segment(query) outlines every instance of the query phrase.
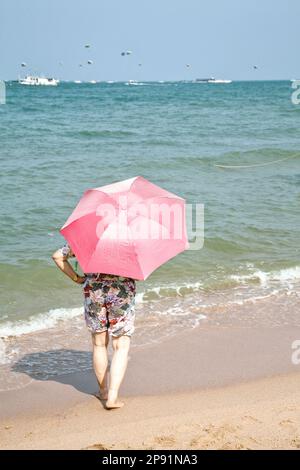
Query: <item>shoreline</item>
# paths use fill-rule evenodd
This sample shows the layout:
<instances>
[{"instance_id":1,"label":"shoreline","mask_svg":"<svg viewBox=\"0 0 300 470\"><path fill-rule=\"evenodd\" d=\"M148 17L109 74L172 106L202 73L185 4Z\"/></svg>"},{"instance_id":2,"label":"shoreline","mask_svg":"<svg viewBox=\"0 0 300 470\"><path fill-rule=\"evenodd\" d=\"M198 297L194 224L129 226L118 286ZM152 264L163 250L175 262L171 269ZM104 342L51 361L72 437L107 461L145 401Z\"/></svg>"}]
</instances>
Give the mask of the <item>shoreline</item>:
<instances>
[{"instance_id":1,"label":"shoreline","mask_svg":"<svg viewBox=\"0 0 300 470\"><path fill-rule=\"evenodd\" d=\"M105 411L97 399L75 405L67 409L38 416L22 416L4 421L0 428L1 450L9 450L120 450L190 450L277 450L281 449L300 450L300 400L299 395L300 373L280 376L220 388L157 396L133 397L126 399L126 407L118 411Z\"/></svg>"},{"instance_id":2,"label":"shoreline","mask_svg":"<svg viewBox=\"0 0 300 470\"><path fill-rule=\"evenodd\" d=\"M136 314L135 331L132 341L131 352L135 358L135 350L142 351L159 343L168 345L173 337L184 338L185 333L192 336L195 329L201 337L200 341L207 345L207 351L196 351L202 355L211 354L207 344L207 338L222 343L222 335L229 335L228 341L236 340L233 334L225 332L240 330L248 343L252 334L247 335L246 331L253 331L252 336L257 336L258 341L262 341L262 331L279 327L289 328L291 333L300 329L299 316L299 297L295 287L293 291L273 292L250 299L237 289L231 294L231 300L217 293L213 294L208 303L199 295L194 294L174 297L172 301L168 298L137 305ZM32 380L47 381L49 377L57 377L80 372L84 373L91 369L91 358L90 335L86 328L81 308L75 307L66 312L63 308L50 311L46 318L38 318L39 326L46 326L40 330L29 332L26 323L26 334L22 334L22 330L11 336L9 328L1 332L6 335L0 337L0 391L13 391L27 386ZM291 347L285 344L285 352ZM217 331L223 332L217 338ZM157 394L155 388L152 394Z\"/></svg>"},{"instance_id":3,"label":"shoreline","mask_svg":"<svg viewBox=\"0 0 300 470\"><path fill-rule=\"evenodd\" d=\"M298 392L300 381L300 367L292 364L292 342L300 338L300 328L281 326L271 328L227 327L210 327L200 326L190 331L183 332L160 343L133 348L120 396L125 398L125 406L122 410L107 411L92 394L96 391L96 381L92 371L66 375L42 381L34 380L23 389L0 393L0 440L2 449L51 448L86 448L100 443L106 448L185 448L183 437L178 435L180 429L186 429L194 448L220 448L224 445L252 449L249 439L240 435L240 427L255 439L260 427L259 422L265 422L266 432L258 447L270 436L269 448L295 443L300 446L300 423L299 417L300 399ZM276 426L276 412L285 416L286 426ZM228 433L236 436L230 444L219 436L228 436ZM193 436L201 428L201 437ZM208 427L212 432L202 431ZM263 408L257 405L264 401ZM115 426L113 435L110 426ZM88 429L83 434L79 429ZM249 415L251 419L241 418ZM285 440L292 435L291 441ZM136 431L137 423L140 433Z\"/></svg>"}]
</instances>

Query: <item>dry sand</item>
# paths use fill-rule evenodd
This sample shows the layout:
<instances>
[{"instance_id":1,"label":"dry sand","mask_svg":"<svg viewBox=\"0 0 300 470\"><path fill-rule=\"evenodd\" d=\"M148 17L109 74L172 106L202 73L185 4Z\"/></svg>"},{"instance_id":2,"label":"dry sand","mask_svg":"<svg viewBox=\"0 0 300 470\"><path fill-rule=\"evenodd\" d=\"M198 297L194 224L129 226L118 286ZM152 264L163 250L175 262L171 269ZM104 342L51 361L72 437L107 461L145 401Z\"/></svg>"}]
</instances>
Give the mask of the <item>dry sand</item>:
<instances>
[{"instance_id":1,"label":"dry sand","mask_svg":"<svg viewBox=\"0 0 300 470\"><path fill-rule=\"evenodd\" d=\"M300 449L300 366L293 365L291 358L293 341L300 338L300 330L286 326L274 328L198 328L167 340L163 343L132 350L125 382L122 387L122 394L127 405L121 410L106 411L98 400L91 395L96 389L92 372L75 374L42 382L35 380L24 389L0 393L0 449Z\"/></svg>"}]
</instances>

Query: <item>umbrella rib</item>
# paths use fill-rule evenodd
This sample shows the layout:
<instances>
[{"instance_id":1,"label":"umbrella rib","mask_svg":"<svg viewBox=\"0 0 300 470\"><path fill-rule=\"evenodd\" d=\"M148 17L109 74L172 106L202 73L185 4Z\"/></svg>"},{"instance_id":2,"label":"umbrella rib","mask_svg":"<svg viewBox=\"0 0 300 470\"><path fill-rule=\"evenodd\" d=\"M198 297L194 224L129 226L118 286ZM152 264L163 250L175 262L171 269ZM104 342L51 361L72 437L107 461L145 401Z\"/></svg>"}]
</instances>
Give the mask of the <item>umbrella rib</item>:
<instances>
[{"instance_id":1,"label":"umbrella rib","mask_svg":"<svg viewBox=\"0 0 300 470\"><path fill-rule=\"evenodd\" d=\"M74 222L79 220L80 218L95 212L95 208L93 206L92 208L88 210L85 214L77 216L70 222L68 222L69 220L72 216L72 213L65 223L62 228ZM113 201L114 201L112 197L108 194L103 191L97 190L96 188L92 188L85 191L84 191L83 195L79 201L75 209L76 211L76 209L86 194L90 192L94 192L96 191L108 197Z\"/></svg>"}]
</instances>

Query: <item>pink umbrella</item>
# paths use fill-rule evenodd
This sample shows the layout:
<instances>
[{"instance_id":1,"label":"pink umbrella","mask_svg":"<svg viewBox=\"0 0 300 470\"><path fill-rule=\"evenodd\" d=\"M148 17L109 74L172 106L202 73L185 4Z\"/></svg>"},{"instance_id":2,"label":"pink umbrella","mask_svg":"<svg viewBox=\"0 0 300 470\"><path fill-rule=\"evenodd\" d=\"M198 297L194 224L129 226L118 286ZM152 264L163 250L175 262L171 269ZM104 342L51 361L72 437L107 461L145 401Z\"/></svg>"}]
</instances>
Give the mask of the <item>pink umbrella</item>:
<instances>
[{"instance_id":1,"label":"pink umbrella","mask_svg":"<svg viewBox=\"0 0 300 470\"><path fill-rule=\"evenodd\" d=\"M142 177L138 176L127 180L97 188L87 190L62 228L60 232L68 242L84 273L107 273L142 280L146 279L154 270L181 252L188 248L185 217L185 200L161 188Z\"/></svg>"}]
</instances>

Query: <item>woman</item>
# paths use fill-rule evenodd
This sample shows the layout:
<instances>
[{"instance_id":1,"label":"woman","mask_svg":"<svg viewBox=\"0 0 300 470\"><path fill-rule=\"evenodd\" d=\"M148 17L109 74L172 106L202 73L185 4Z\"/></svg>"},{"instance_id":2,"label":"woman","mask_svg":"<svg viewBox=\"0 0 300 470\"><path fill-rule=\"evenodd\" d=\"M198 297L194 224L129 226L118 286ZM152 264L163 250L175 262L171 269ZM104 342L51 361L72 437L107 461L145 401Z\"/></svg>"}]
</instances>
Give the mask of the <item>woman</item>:
<instances>
[{"instance_id":1,"label":"woman","mask_svg":"<svg viewBox=\"0 0 300 470\"><path fill-rule=\"evenodd\" d=\"M84 299L84 311L86 324L92 335L93 353L93 365L99 386L99 393L98 398L105 400L107 409L114 409L122 407L124 403L118 400L118 392L126 370L131 336L134 331L134 323L135 315L134 311L136 287L134 279L101 273L89 273L79 277L67 259L75 256L67 242L63 247L57 250L52 257L59 269L76 283L83 285ZM112 337L113 355L110 370L109 388L107 379L108 367L108 354L107 349L109 341L109 333Z\"/></svg>"}]
</instances>

